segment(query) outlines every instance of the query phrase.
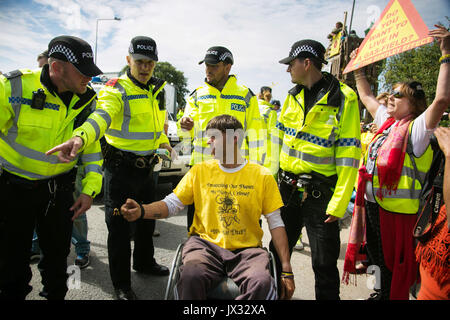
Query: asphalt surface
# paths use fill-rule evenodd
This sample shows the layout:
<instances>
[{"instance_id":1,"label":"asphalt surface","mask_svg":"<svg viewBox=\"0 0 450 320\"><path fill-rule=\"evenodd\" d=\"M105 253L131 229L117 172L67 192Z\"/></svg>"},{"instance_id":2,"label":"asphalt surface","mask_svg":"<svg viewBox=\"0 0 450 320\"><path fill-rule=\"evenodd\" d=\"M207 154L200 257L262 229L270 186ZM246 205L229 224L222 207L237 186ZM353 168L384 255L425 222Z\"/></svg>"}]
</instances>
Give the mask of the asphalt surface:
<instances>
[{"instance_id":1,"label":"asphalt surface","mask_svg":"<svg viewBox=\"0 0 450 320\"><path fill-rule=\"evenodd\" d=\"M107 231L104 214L104 206L100 198L87 213L89 230L88 238L91 242L90 265L79 273L80 282L70 282L74 288L69 290L66 296L66 300L114 300L114 293L109 274L107 246L106 247ZM162 220L156 221L156 229L160 231L160 237L154 237L155 255L157 262L170 268L177 246L187 239L186 220L186 210L177 216ZM302 251L293 251L291 262L295 276L296 289L292 300L315 300L314 285L314 276L311 266L311 259L306 232L304 232L303 239L306 248ZM164 299L168 276L159 277L143 275L132 271L132 286L138 297L142 300L160 300ZM341 284L340 298L346 300L366 300L373 291L367 287L372 276L358 275L356 279L356 285L352 284L348 285ZM338 266L342 276L343 264L349 231L350 218L343 219L341 234L341 248ZM32 264L33 278L31 284L34 290L27 296L27 300L45 300L38 295L42 287L40 275L36 264ZM159 184L159 199L171 191L171 183ZM263 243L267 248L270 238L270 234L263 218L263 228L265 232ZM73 265L75 257L73 245L68 260L68 266ZM77 275L71 271L73 278Z\"/></svg>"}]
</instances>

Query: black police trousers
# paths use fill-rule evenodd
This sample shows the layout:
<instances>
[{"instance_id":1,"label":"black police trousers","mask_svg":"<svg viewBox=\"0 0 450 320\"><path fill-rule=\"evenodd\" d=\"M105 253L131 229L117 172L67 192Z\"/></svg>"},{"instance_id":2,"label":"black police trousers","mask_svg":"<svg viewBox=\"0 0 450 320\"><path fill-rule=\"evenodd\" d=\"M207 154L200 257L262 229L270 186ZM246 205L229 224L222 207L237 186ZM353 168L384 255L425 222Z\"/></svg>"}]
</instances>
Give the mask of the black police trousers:
<instances>
[{"instance_id":1,"label":"black police trousers","mask_svg":"<svg viewBox=\"0 0 450 320\"><path fill-rule=\"evenodd\" d=\"M155 264L154 254L153 235L155 227L155 220L139 220L131 223L124 219L122 215L114 212L114 209L119 209L125 202L128 197L140 203L151 203L155 198L155 189L153 177L151 169L147 168L140 169L129 166L113 165L109 165L105 162L104 179L105 217L108 230L108 236L107 243L110 274L113 285L115 289L120 289L127 290L131 288L131 270L130 266L131 252L131 244L130 242L132 234L134 239L133 264L133 269L144 269Z\"/></svg>"},{"instance_id":2,"label":"black police trousers","mask_svg":"<svg viewBox=\"0 0 450 320\"><path fill-rule=\"evenodd\" d=\"M337 263L340 251L340 234L338 221L330 223L323 223L327 219L326 210L332 195L326 195L322 194L318 198L308 195L302 204L301 199L301 193L297 190L293 191L292 187L282 182L280 185L280 192L284 203L284 207L280 208L281 214L285 227L288 239L290 255L299 237L304 226L307 232L311 252L312 266L315 277L315 296L317 300L339 300L340 278ZM281 271L281 263L271 240L269 247L273 253L277 264L277 272L279 277Z\"/></svg>"},{"instance_id":3,"label":"black police trousers","mask_svg":"<svg viewBox=\"0 0 450 320\"><path fill-rule=\"evenodd\" d=\"M67 291L67 257L70 251L73 213L70 209L74 202L73 196L75 177L73 174L73 181L57 185L54 204L49 206L50 194L49 184L45 182L32 185L20 177L4 172L0 177L0 278L0 299L24 299L32 289L29 283L32 277L32 273L29 263L33 231L36 226L41 252L41 259L38 266L41 274L44 289L48 294L47 299L64 299ZM51 185L52 190L55 185Z\"/></svg>"}]
</instances>

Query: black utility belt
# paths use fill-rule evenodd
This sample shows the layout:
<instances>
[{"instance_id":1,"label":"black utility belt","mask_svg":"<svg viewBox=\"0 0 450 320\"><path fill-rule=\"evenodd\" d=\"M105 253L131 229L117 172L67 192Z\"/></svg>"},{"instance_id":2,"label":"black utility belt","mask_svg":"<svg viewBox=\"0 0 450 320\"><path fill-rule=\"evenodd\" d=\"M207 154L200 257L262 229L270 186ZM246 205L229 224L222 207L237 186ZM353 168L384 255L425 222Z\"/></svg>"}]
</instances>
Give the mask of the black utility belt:
<instances>
[{"instance_id":1,"label":"black utility belt","mask_svg":"<svg viewBox=\"0 0 450 320\"><path fill-rule=\"evenodd\" d=\"M49 183L55 184L59 187L70 186L74 185L78 169L74 168L69 171L65 173L47 179L33 180L26 179L11 173L5 170L2 171L1 177L8 181L12 184L24 187L28 189L33 189L38 188L45 185L49 185Z\"/></svg>"},{"instance_id":2,"label":"black utility belt","mask_svg":"<svg viewBox=\"0 0 450 320\"><path fill-rule=\"evenodd\" d=\"M158 156L154 153L144 156L137 155L131 152L120 150L110 145L108 145L107 155L105 157L105 162L114 166L124 166L141 169L152 169L159 161Z\"/></svg>"},{"instance_id":3,"label":"black utility belt","mask_svg":"<svg viewBox=\"0 0 450 320\"><path fill-rule=\"evenodd\" d=\"M337 177L336 175L329 177L327 177L316 172L297 174L282 170L279 171L278 177L280 182L292 187L293 191L304 192L313 197L317 199L323 196L327 197L331 196L333 192L332 189L336 186ZM302 189L304 191L299 191L298 189Z\"/></svg>"}]
</instances>

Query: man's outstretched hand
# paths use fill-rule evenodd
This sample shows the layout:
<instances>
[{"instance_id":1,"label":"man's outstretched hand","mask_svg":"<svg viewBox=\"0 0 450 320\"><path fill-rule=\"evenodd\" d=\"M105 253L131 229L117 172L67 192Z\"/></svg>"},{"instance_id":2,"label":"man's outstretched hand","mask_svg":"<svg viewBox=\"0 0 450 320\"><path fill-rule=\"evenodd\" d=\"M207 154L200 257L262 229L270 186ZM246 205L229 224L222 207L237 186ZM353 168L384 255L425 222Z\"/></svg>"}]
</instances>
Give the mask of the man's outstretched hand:
<instances>
[{"instance_id":1,"label":"man's outstretched hand","mask_svg":"<svg viewBox=\"0 0 450 320\"><path fill-rule=\"evenodd\" d=\"M50 155L54 153L59 152L57 156L60 162L64 163L68 163L72 161L76 156L78 152L83 145L83 140L79 137L74 137L69 140L57 146L46 152L46 155Z\"/></svg>"}]
</instances>

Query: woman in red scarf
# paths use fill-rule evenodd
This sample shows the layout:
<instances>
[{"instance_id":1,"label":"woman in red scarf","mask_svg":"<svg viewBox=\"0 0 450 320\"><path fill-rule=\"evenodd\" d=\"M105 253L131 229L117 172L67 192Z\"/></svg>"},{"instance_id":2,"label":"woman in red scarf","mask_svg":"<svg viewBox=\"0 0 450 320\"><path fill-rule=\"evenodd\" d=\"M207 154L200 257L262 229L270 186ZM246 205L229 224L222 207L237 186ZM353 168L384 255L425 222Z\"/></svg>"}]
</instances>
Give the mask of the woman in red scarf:
<instances>
[{"instance_id":1,"label":"woman in red scarf","mask_svg":"<svg viewBox=\"0 0 450 320\"><path fill-rule=\"evenodd\" d=\"M344 281L348 281L348 275L355 272L354 267L360 246L365 240L369 256L373 264L379 267L381 277L375 285L377 293L371 298L380 299L409 299L409 287L415 282L417 274L417 265L414 253L414 240L412 234L419 203L419 197L425 174L430 168L432 157L432 151L429 145L429 139L446 109L450 104L450 34L445 27L435 25L437 29L432 30L428 33L439 42L442 56L439 61L440 67L435 97L431 105L427 107L424 91L420 83L415 81L404 82L396 84L390 94L387 107L380 105L373 94L362 70L356 70L355 75L357 89L361 100L374 119L379 129L368 148L364 162L359 171L358 187L354 213L344 266ZM356 55L356 51L351 54Z\"/></svg>"}]
</instances>

